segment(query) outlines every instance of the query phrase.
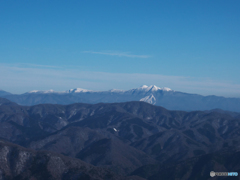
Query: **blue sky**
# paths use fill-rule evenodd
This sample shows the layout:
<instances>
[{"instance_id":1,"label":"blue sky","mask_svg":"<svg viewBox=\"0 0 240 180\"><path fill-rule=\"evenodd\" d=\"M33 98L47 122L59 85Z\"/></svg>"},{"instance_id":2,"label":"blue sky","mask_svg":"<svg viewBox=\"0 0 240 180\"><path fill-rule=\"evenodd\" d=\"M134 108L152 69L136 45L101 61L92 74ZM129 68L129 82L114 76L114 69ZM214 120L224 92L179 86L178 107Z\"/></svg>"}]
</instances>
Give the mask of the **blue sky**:
<instances>
[{"instance_id":1,"label":"blue sky","mask_svg":"<svg viewBox=\"0 0 240 180\"><path fill-rule=\"evenodd\" d=\"M35 0L18 0L0 1L0 89L15 93L21 93L35 89L43 90L52 89L60 91L78 87L95 90L126 89L137 87L144 84L149 85L154 84L160 87L168 87L174 90L207 95L211 94L232 97L240 97L240 34L240 0L182 0L154 0L150 1L142 0L93 0L89 1Z\"/></svg>"}]
</instances>

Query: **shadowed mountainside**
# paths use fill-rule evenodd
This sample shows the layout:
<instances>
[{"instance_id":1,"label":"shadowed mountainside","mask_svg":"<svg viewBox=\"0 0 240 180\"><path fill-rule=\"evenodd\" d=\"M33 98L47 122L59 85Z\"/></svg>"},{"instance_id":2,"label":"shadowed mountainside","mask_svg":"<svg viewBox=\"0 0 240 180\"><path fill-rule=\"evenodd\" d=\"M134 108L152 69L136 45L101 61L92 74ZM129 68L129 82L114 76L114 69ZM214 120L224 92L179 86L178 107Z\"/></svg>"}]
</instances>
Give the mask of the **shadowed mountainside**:
<instances>
[{"instance_id":1,"label":"shadowed mountainside","mask_svg":"<svg viewBox=\"0 0 240 180\"><path fill-rule=\"evenodd\" d=\"M211 171L218 172L240 172L240 154L239 147L237 151L235 147L230 147L232 148L227 148L213 153L197 156L177 163L155 164L150 165L146 165L134 171L131 175L137 175L145 178L149 180L155 180L178 179L187 179L191 180L206 179L214 179L212 180L221 179L231 179L236 180L240 178L238 176L228 177L217 177L219 176L211 177L209 175Z\"/></svg>"},{"instance_id":2,"label":"shadowed mountainside","mask_svg":"<svg viewBox=\"0 0 240 180\"><path fill-rule=\"evenodd\" d=\"M175 164L178 162L187 162L189 158L203 156L233 147L238 147L240 144L240 119L237 113L226 112L218 110L185 112L183 111L169 111L164 108L146 103L137 101L133 102L105 104L103 103L93 105L89 104L55 105L47 104L32 106L22 106L14 104L2 104L0 107L0 137L10 142L18 144L27 148L38 150L45 150L62 154L69 157L79 159L97 166L107 168L118 174L127 175L139 168L146 167L150 164Z\"/></svg>"},{"instance_id":3,"label":"shadowed mountainside","mask_svg":"<svg viewBox=\"0 0 240 180\"><path fill-rule=\"evenodd\" d=\"M7 142L0 140L0 179L10 180L17 179L15 180L34 179L43 180L47 179L51 180L56 179L72 179L95 180L105 180L109 179L124 180L139 180L143 179L136 176L126 177L114 174L114 173L106 169L95 167L80 160L67 157L53 152L41 151L37 151L29 149L24 148L20 146Z\"/></svg>"}]
</instances>

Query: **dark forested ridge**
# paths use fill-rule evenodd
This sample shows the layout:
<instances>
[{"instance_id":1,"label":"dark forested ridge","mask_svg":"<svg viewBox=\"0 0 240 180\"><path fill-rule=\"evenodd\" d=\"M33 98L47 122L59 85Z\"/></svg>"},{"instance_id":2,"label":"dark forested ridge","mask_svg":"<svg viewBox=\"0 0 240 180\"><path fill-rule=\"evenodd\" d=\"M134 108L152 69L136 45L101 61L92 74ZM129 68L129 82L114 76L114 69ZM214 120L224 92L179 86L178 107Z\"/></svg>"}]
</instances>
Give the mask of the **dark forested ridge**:
<instances>
[{"instance_id":1,"label":"dark forested ridge","mask_svg":"<svg viewBox=\"0 0 240 180\"><path fill-rule=\"evenodd\" d=\"M35 157L39 157L41 162L45 162L44 169L52 179L56 176L60 177L64 179L63 170L59 171L60 175L52 174L51 166L47 160L42 160L41 158L61 157L65 169L64 173L72 172L79 168L81 163L85 162L81 167L85 165L94 169L99 179L106 179L105 175L110 174L108 179L125 178L137 178L156 179L160 176L164 179L201 179L210 178L209 174L209 170L218 171L235 171L239 170L239 161L233 161L227 160L239 157L240 133L240 117L238 113L226 112L218 109L209 111L194 111L190 112L180 111L170 111L164 108L139 101L119 103L79 104L63 105L43 104L32 106L21 106L4 99L0 99L0 126L1 148L0 152L2 157L8 153L8 157L12 156L9 150L3 150L18 147L18 149L31 152L31 160L25 160L21 163L10 159L2 161L0 177L19 177L23 178L35 176L32 168L30 167ZM90 175L88 170L81 172L90 178L95 178ZM20 170L13 170L19 163L22 164ZM17 157L21 157L26 155L19 155L20 151L16 151ZM199 170L195 169L200 166L203 168ZM44 156L45 151L50 153ZM9 170L8 163L12 164ZM29 164L24 162L32 162Z\"/></svg>"},{"instance_id":2,"label":"dark forested ridge","mask_svg":"<svg viewBox=\"0 0 240 180\"><path fill-rule=\"evenodd\" d=\"M51 180L60 179L67 180L71 179L94 180L104 180L108 179L125 180L142 180L144 179L137 176L130 176L128 177L113 173L105 168L96 167L84 162L79 159L67 157L57 153L45 151L37 151L30 149L24 148L15 144L0 140L0 178L6 180L26 180L24 179Z\"/></svg>"}]
</instances>

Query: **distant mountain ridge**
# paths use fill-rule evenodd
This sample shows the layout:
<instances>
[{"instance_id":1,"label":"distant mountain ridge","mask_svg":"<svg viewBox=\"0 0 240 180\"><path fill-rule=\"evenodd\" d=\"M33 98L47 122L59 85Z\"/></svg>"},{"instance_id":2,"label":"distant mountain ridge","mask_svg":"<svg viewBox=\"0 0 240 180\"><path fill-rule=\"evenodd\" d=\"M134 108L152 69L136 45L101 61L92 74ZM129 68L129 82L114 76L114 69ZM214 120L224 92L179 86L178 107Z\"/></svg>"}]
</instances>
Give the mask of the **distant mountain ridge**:
<instances>
[{"instance_id":1,"label":"distant mountain ridge","mask_svg":"<svg viewBox=\"0 0 240 180\"><path fill-rule=\"evenodd\" d=\"M162 88L158 87L154 85L149 86L145 85L144 85L142 86L141 87L128 90L112 89L108 91L95 91L81 88L77 88L64 91L55 91L52 89L44 91L40 90L34 90L24 93L27 94L35 93L39 94L54 93L58 94L61 93L75 93L92 92L124 92L131 91L129 92L134 91L144 91L142 92L156 91L160 90L167 91L172 91L171 89L166 87Z\"/></svg>"},{"instance_id":2,"label":"distant mountain ridge","mask_svg":"<svg viewBox=\"0 0 240 180\"><path fill-rule=\"evenodd\" d=\"M0 97L7 95L10 95L11 93L4 91L0 89Z\"/></svg>"},{"instance_id":3,"label":"distant mountain ridge","mask_svg":"<svg viewBox=\"0 0 240 180\"><path fill-rule=\"evenodd\" d=\"M20 95L12 94L0 93L0 96L22 105L50 104L63 104L63 105L75 103L88 103L92 104L101 103L115 103L119 102L140 101L148 102L148 103L164 107L170 110L182 110L186 111L201 110L222 109L227 111L240 112L240 98L228 98L217 96L204 96L196 94L192 94L175 91L165 87L164 88L160 88L154 85L148 86L144 85L140 87L128 90L120 90L114 89L107 91L96 91L79 88L67 90L67 91L58 92L53 90L43 91L34 90Z\"/></svg>"}]
</instances>

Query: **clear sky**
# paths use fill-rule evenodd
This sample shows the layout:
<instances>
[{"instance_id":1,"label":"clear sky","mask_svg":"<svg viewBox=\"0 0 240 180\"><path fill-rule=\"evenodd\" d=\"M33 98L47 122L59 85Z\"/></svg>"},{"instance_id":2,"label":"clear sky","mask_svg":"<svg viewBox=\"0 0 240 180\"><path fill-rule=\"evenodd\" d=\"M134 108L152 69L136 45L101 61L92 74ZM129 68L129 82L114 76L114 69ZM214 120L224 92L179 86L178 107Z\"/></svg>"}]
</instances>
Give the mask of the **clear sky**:
<instances>
[{"instance_id":1,"label":"clear sky","mask_svg":"<svg viewBox=\"0 0 240 180\"><path fill-rule=\"evenodd\" d=\"M144 84L149 85L153 84L162 87L169 87L173 90L206 95L220 95L230 97L240 97L240 0L234 0L115 0L20 0L1 0L0 5L0 89L14 93L21 93L35 89L42 90L52 89L61 91L77 87L94 90L125 89L135 88Z\"/></svg>"}]
</instances>

